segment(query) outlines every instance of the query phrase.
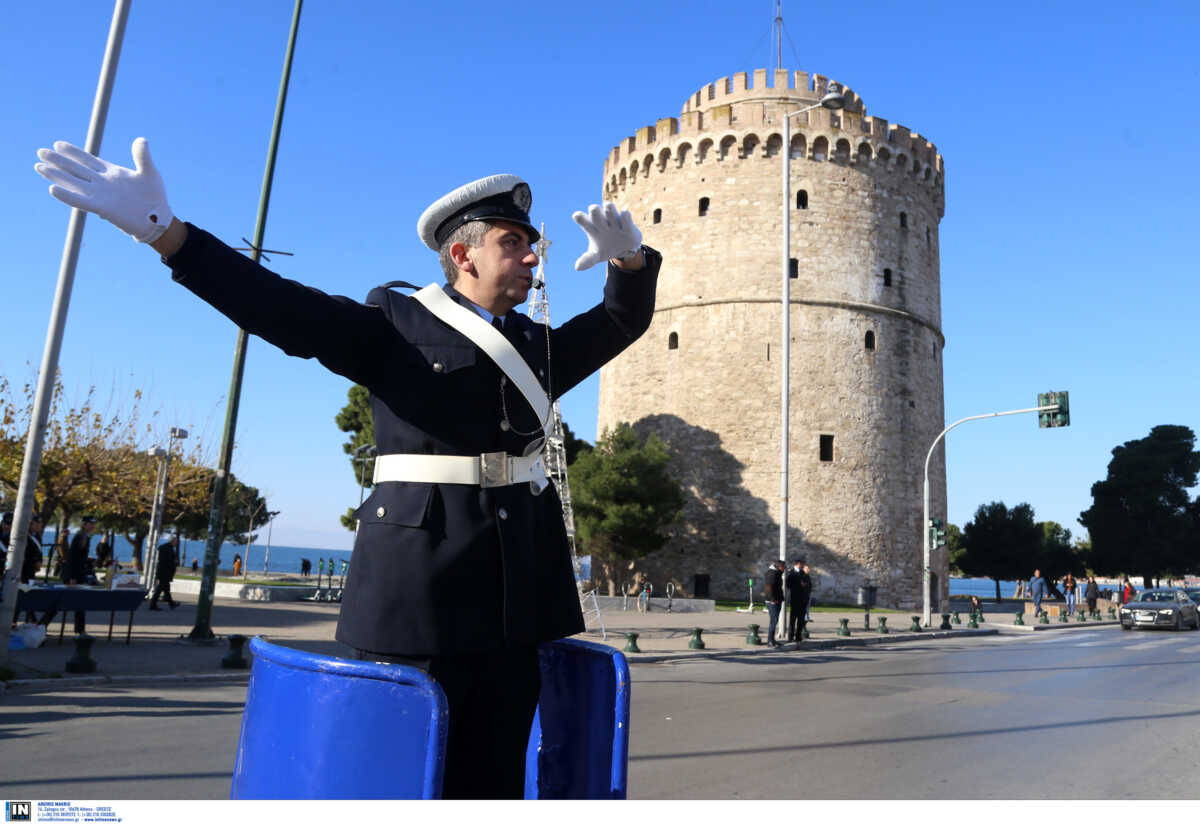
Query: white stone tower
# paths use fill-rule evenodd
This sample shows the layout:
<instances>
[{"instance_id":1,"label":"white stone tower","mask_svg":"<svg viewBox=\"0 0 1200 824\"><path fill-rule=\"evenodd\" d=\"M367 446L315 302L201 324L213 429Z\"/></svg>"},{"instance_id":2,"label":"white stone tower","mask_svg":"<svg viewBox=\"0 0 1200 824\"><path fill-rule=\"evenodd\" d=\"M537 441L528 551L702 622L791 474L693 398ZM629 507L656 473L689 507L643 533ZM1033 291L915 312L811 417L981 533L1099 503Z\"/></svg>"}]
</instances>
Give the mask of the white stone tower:
<instances>
[{"instance_id":1,"label":"white stone tower","mask_svg":"<svg viewBox=\"0 0 1200 824\"><path fill-rule=\"evenodd\" d=\"M689 501L666 547L636 564L659 589L669 581L687 595L744 599L747 577L759 578L779 552L782 116L820 101L828 80L802 72L756 70L721 79L687 98L679 118L665 118L621 141L605 161L603 197L631 211L649 244L664 254L654 321L644 337L601 372L599 431L625 421L659 434L675 452L674 471L683 481ZM944 212L943 162L934 145L909 129L866 114L862 99L847 88L845 110L818 109L791 119L791 254L796 266L790 289L789 558L804 555L814 570L814 598L852 602L863 583L876 585L879 605L913 609L921 604L922 470L926 451L944 425L938 224ZM931 515L945 518L945 462L940 447L931 464ZM945 553L934 552L934 608L947 597Z\"/></svg>"}]
</instances>

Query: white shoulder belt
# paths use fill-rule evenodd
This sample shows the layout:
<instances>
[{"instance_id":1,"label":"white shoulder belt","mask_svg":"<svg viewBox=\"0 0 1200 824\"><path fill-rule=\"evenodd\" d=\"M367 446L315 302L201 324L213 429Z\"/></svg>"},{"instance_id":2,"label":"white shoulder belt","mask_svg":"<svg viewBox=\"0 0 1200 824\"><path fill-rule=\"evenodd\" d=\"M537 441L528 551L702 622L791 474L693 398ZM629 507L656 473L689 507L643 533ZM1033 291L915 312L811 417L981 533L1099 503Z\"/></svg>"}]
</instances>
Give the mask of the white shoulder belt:
<instances>
[{"instance_id":1,"label":"white shoulder belt","mask_svg":"<svg viewBox=\"0 0 1200 824\"><path fill-rule=\"evenodd\" d=\"M459 456L416 454L389 454L376 457L373 478L374 483L397 481L464 484L491 487L530 482L540 491L547 483L540 450L531 455L519 458L503 452L487 453L477 456ZM431 284L412 295L430 312L469 339L487 354L518 388L536 413L545 433L549 421L550 401L527 364L507 338L475 312L454 302L437 284Z\"/></svg>"}]
</instances>

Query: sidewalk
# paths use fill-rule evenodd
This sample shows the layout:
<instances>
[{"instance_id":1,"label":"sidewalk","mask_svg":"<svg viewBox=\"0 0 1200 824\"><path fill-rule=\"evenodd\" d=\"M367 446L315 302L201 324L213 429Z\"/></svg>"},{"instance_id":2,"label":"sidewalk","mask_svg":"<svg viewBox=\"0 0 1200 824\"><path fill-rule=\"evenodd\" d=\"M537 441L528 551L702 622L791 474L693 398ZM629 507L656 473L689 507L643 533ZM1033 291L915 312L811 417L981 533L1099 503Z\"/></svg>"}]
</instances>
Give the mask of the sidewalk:
<instances>
[{"instance_id":1,"label":"sidewalk","mask_svg":"<svg viewBox=\"0 0 1200 824\"><path fill-rule=\"evenodd\" d=\"M108 619L104 613L88 613L89 632L96 637L91 656L98 666L94 673L83 675L67 673L64 666L75 654L70 615L62 645L58 641L60 619L56 619L41 648L9 652L8 666L15 675L2 689L25 690L88 684L246 679L249 671L223 669L221 664L229 649L228 635L261 636L273 643L324 655L352 657L351 649L333 640L340 604L321 602L264 602L216 598L211 621L216 642L201 643L185 640L196 620L195 597L184 595L177 610L148 611L144 605L136 611L131 644L125 644L124 618L118 614L112 642L106 640ZM702 613L665 612L655 598L648 613L638 613L631 599L629 610L607 609L602 613L607 637L603 639L593 614L581 639L624 649L628 633L638 633L637 644L642 653L625 653L631 664L737 655L795 655L804 651L921 639L993 634L999 631L1029 631L1113 626L1113 621L1012 627L1014 609L1007 603L1000 609L988 604L986 622L976 630L968 630L966 612L961 613L962 623L949 632L937 630L941 616L934 615L934 627L911 633L912 614L871 612L871 630L863 630L863 611L814 612L808 628L811 636L802 645L766 646L765 632L770 619L760 606L754 614L725 611ZM753 646L746 643L749 624L759 624L763 646ZM693 628L701 628L705 650L689 650ZM841 618L846 618L851 637L837 636ZM886 617L889 634L877 633L879 615Z\"/></svg>"}]
</instances>

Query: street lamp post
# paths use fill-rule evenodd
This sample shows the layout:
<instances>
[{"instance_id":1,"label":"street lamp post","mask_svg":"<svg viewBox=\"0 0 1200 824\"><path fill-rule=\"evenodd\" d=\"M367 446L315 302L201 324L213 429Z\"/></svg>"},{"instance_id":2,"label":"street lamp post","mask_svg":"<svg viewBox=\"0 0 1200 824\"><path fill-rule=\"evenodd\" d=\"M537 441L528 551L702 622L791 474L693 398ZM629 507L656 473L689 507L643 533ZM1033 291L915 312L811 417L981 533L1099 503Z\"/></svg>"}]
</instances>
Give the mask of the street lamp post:
<instances>
[{"instance_id":1,"label":"street lamp post","mask_svg":"<svg viewBox=\"0 0 1200 824\"><path fill-rule=\"evenodd\" d=\"M963 423L970 421L1033 412L1057 412L1061 409L1058 403L1035 407L970 416L958 420L946 427L934 440L929 449L924 463L922 539L923 573L923 620L925 626L931 626L931 552L929 466L934 449L949 431Z\"/></svg>"},{"instance_id":2,"label":"street lamp post","mask_svg":"<svg viewBox=\"0 0 1200 824\"><path fill-rule=\"evenodd\" d=\"M781 391L781 468L779 558L786 566L787 546L789 479L789 465L790 321L790 219L791 203L790 168L790 124L791 118L819 108L838 110L844 108L845 100L840 84L831 81L819 102L784 115L782 119L783 130L782 161L782 262L781 336L782 342ZM778 636L785 639L787 630L786 610L777 625Z\"/></svg>"},{"instance_id":3,"label":"street lamp post","mask_svg":"<svg viewBox=\"0 0 1200 824\"><path fill-rule=\"evenodd\" d=\"M269 559L271 544L271 537L273 525L273 520L281 511L268 511L268 539L264 561L264 575L269 571Z\"/></svg>"},{"instance_id":4,"label":"street lamp post","mask_svg":"<svg viewBox=\"0 0 1200 824\"><path fill-rule=\"evenodd\" d=\"M143 555L146 561L143 565L143 584L148 588L152 586L156 572L158 557L158 543L161 531L170 460L176 440L185 440L188 436L187 430L172 426L169 431L168 445L165 450L159 447L149 450L149 454L159 459L158 471L154 493L146 549Z\"/></svg>"}]
</instances>

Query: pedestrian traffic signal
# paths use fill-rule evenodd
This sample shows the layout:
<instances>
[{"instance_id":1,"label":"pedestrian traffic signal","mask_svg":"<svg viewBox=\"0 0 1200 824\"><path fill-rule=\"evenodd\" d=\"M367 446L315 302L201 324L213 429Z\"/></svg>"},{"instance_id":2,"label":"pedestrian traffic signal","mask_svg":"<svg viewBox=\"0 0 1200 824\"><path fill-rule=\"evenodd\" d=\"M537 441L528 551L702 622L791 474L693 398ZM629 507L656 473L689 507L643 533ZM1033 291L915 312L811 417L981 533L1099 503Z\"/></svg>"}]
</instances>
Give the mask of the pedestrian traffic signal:
<instances>
[{"instance_id":1,"label":"pedestrian traffic signal","mask_svg":"<svg viewBox=\"0 0 1200 824\"><path fill-rule=\"evenodd\" d=\"M1038 412L1039 422L1039 428L1053 428L1070 426L1068 391L1054 391L1038 394L1038 407L1057 405L1058 410L1043 410Z\"/></svg>"},{"instance_id":2,"label":"pedestrian traffic signal","mask_svg":"<svg viewBox=\"0 0 1200 824\"><path fill-rule=\"evenodd\" d=\"M946 545L946 532L942 520L937 518L933 518L929 520L930 542L933 548L940 548Z\"/></svg>"}]
</instances>

